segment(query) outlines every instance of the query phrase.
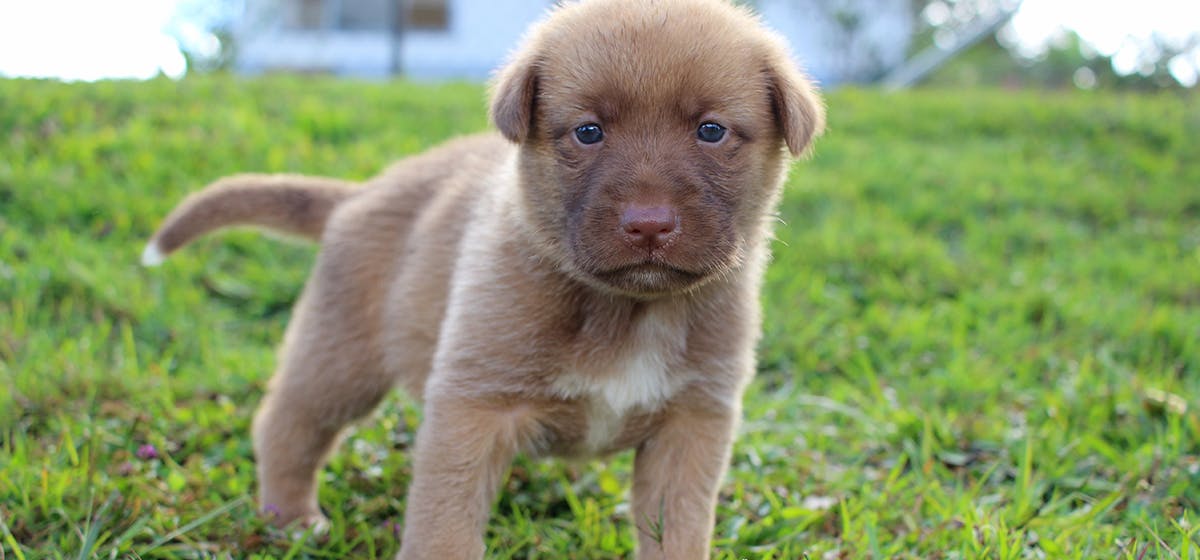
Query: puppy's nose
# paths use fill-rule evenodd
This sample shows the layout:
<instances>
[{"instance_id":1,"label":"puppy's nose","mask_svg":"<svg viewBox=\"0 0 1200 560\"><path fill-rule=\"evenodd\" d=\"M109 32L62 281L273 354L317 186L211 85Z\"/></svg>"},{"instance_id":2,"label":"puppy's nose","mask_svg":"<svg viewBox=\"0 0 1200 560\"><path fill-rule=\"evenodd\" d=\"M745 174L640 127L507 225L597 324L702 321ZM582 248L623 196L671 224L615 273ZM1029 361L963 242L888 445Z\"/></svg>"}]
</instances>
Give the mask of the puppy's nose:
<instances>
[{"instance_id":1,"label":"puppy's nose","mask_svg":"<svg viewBox=\"0 0 1200 560\"><path fill-rule=\"evenodd\" d=\"M623 209L620 219L620 227L626 240L636 247L652 250L666 245L678 233L678 215L673 207L664 205L652 206L630 205Z\"/></svg>"}]
</instances>

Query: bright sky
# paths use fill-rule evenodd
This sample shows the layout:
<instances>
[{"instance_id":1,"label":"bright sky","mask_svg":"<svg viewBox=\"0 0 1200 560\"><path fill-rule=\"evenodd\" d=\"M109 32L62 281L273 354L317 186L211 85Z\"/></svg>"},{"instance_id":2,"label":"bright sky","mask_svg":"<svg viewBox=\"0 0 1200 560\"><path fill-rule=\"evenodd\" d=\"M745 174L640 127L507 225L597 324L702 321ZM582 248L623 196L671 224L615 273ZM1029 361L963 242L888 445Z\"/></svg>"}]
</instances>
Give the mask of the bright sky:
<instances>
[{"instance_id":1,"label":"bright sky","mask_svg":"<svg viewBox=\"0 0 1200 560\"><path fill-rule=\"evenodd\" d=\"M177 37L184 37L202 44L216 40L195 25L175 19L178 0L0 0L0 75L59 78L69 80L93 80L105 78L149 79L161 73L173 77L181 77L187 70Z\"/></svg>"},{"instance_id":2,"label":"bright sky","mask_svg":"<svg viewBox=\"0 0 1200 560\"><path fill-rule=\"evenodd\" d=\"M186 73L186 62L179 48L180 40L202 50L216 50L217 41L194 22L183 21L177 15L179 0L0 0L0 75L15 76L54 77L69 80L92 80L104 78L149 78L161 73L176 78ZM1037 54L1061 34L1062 29L1074 29L1101 54L1112 55L1118 73L1134 73L1142 63L1142 53L1152 45L1151 37L1156 33L1167 39L1181 41L1200 34L1200 0L1144 0L1137 2L1084 0L1026 0L1007 31L1025 54ZM1189 54L1174 58L1168 66L1177 80L1186 85L1195 85L1200 77L1200 45L1194 45Z\"/></svg>"},{"instance_id":3,"label":"bright sky","mask_svg":"<svg viewBox=\"0 0 1200 560\"><path fill-rule=\"evenodd\" d=\"M1029 55L1040 53L1065 29L1073 30L1099 53L1113 58L1114 70L1122 75L1137 72L1144 62L1141 56L1148 51L1155 52L1154 35L1182 47L1190 39L1200 42L1200 0L1143 0L1136 2L1109 0L1025 0L1012 22L1009 31L1023 53ZM1175 79L1186 86L1195 85L1200 77L1200 44L1193 42L1190 52L1171 59L1168 67Z\"/></svg>"}]
</instances>

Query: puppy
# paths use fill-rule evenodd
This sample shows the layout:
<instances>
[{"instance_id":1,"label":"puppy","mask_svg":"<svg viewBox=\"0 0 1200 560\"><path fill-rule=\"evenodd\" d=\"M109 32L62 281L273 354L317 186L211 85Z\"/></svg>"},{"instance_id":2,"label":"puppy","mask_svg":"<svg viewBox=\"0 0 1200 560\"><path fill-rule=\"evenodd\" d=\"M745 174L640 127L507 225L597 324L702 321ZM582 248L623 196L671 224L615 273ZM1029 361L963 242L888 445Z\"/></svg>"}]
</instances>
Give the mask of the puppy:
<instances>
[{"instance_id":1,"label":"puppy","mask_svg":"<svg viewBox=\"0 0 1200 560\"><path fill-rule=\"evenodd\" d=\"M400 559L478 559L484 555L483 532L500 482L514 455L592 457L635 448L633 512L640 558L707 558L718 490L731 450L744 387L755 371L754 349L760 330L759 291L772 219L791 156L800 155L823 127L824 109L813 86L793 65L783 44L744 9L716 0L589 0L553 9L493 82L490 114L500 133L463 138L401 162L361 185L313 177L244 175L223 179L184 201L151 239L143 259L152 264L202 233L237 223L264 226L321 240L321 251L286 332L275 375L252 427L262 506L282 524L323 522L317 501L317 474L346 424L367 415L396 384L424 401L424 420L418 431Z\"/></svg>"}]
</instances>

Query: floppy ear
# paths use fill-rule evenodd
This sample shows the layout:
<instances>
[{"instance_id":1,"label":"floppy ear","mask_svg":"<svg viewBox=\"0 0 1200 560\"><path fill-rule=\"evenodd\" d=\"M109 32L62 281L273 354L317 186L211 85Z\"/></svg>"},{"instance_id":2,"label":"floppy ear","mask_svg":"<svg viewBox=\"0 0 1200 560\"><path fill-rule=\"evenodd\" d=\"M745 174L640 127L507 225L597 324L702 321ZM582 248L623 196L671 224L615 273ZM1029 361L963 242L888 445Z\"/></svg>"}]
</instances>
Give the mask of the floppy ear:
<instances>
[{"instance_id":1,"label":"floppy ear","mask_svg":"<svg viewBox=\"0 0 1200 560\"><path fill-rule=\"evenodd\" d=\"M490 115L494 124L507 139L516 143L524 142L532 131L537 85L537 70L534 58L527 49L514 57L497 75L492 85Z\"/></svg>"},{"instance_id":2,"label":"floppy ear","mask_svg":"<svg viewBox=\"0 0 1200 560\"><path fill-rule=\"evenodd\" d=\"M769 88L776 119L788 148L793 156L799 156L805 153L813 140L823 132L825 124L825 108L816 88L808 78L802 74L786 56L779 56L769 64L767 71Z\"/></svg>"}]
</instances>

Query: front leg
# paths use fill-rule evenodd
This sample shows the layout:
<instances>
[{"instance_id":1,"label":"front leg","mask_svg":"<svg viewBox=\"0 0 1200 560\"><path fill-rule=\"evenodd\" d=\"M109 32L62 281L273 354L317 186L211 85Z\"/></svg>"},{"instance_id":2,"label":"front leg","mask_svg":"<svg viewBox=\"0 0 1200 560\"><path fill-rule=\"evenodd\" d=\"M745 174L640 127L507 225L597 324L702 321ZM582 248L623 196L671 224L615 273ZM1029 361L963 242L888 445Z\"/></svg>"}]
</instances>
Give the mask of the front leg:
<instances>
[{"instance_id":1,"label":"front leg","mask_svg":"<svg viewBox=\"0 0 1200 560\"><path fill-rule=\"evenodd\" d=\"M693 403L685 405L677 403L668 406L663 422L657 432L636 450L633 493L635 522L638 530L638 560L691 560L708 558L718 490L729 460L734 434L740 413L738 406Z\"/></svg>"},{"instance_id":2,"label":"front leg","mask_svg":"<svg viewBox=\"0 0 1200 560\"><path fill-rule=\"evenodd\" d=\"M526 404L497 402L446 395L427 401L425 418L419 429L415 451L413 480L406 499L408 503L399 560L478 560L484 556L483 534L491 507L504 473L517 453L533 438L535 424L531 407Z\"/></svg>"}]
</instances>

